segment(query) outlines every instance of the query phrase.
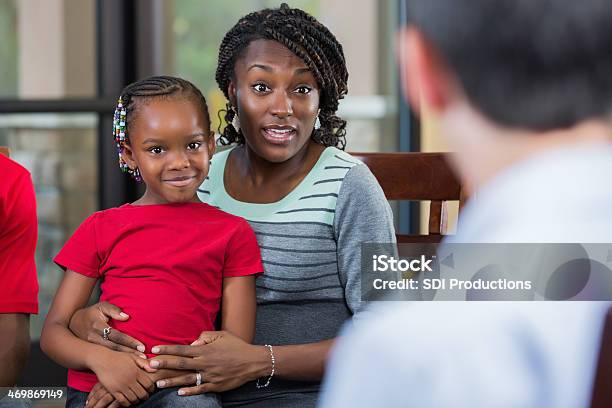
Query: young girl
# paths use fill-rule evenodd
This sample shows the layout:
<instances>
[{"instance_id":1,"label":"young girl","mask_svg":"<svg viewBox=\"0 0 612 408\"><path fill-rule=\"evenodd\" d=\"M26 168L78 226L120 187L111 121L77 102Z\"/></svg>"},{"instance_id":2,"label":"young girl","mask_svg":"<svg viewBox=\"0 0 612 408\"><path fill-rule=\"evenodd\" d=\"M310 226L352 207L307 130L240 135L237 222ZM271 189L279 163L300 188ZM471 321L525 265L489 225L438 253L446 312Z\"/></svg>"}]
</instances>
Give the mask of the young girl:
<instances>
[{"instance_id":1,"label":"young girl","mask_svg":"<svg viewBox=\"0 0 612 408\"><path fill-rule=\"evenodd\" d=\"M254 233L243 219L223 212L199 201L195 192L207 175L215 144L204 97L193 84L178 78L164 76L150 78L128 85L122 93L115 113L114 134L118 148L121 168L146 185L145 195L133 203L95 213L83 222L54 260L66 271L46 320L41 337L41 347L51 358L68 368L68 406L83 406L88 393L98 381L120 403L146 406L169 405L178 397L180 406L216 407L220 405L215 394L187 397L178 396L176 390L154 392L154 383L165 375L148 367L145 355L116 351L78 339L68 328L70 318L76 310L85 306L97 281L101 279L101 299L117 304L131 317L126 322L114 321L101 334L107 341L115 328L141 340L146 347L140 351L150 357L152 346L167 344L191 344L203 330L213 330L218 310L222 310L221 324L224 329L250 342L254 332L256 302L254 275L263 271L258 247ZM205 380L200 373L194 373L193 382L198 385Z\"/></svg>"}]
</instances>

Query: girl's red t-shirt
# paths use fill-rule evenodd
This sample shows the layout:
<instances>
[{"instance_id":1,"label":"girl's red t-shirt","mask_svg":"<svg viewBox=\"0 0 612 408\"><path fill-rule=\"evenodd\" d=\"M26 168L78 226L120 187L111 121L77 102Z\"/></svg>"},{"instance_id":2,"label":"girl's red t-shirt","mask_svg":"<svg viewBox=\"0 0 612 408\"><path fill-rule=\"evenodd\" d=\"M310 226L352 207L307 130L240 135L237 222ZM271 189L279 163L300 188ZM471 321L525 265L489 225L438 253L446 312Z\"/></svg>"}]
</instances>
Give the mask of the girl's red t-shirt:
<instances>
[{"instance_id":1,"label":"girl's red t-shirt","mask_svg":"<svg viewBox=\"0 0 612 408\"><path fill-rule=\"evenodd\" d=\"M254 232L244 219L221 211L204 203L169 204L134 206L129 204L95 213L85 220L54 259L59 266L89 277L102 280L100 301L107 301L121 308L130 318L126 322L110 321L110 326L140 340L146 347L145 354L152 356L150 350L154 345L189 344L196 340L202 331L213 330L221 299L223 278L252 275L263 272L259 249ZM93 372L69 370L68 385L80 391L89 392L98 380Z\"/></svg>"}]
</instances>

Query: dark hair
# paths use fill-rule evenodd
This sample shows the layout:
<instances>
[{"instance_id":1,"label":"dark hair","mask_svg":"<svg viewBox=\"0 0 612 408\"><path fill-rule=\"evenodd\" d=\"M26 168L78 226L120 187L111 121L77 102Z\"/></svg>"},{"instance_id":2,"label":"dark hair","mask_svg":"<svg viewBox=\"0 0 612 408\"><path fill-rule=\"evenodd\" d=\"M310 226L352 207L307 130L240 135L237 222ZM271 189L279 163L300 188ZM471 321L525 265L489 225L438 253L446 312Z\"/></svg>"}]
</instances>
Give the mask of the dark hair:
<instances>
[{"instance_id":1,"label":"dark hair","mask_svg":"<svg viewBox=\"0 0 612 408\"><path fill-rule=\"evenodd\" d=\"M406 0L408 23L416 26L437 49L459 79L470 102L488 117L501 125L538 130L549 130L569 127L588 118L603 117L612 110L612 6L609 0L553 0Z\"/></svg>"},{"instance_id":2,"label":"dark hair","mask_svg":"<svg viewBox=\"0 0 612 408\"><path fill-rule=\"evenodd\" d=\"M309 14L299 9L292 8L283 3L280 8L266 9L251 13L243 17L227 32L220 45L216 78L219 87L229 100L228 89L230 81L235 78L234 67L237 60L253 40L264 39L277 41L303 60L313 74L320 88L319 119L321 126L312 133L313 140L326 146L335 146L343 149L345 145L346 121L335 115L338 108L338 102L346 95L348 75L342 47L333 34L322 24ZM220 138L222 144L244 143L244 136L231 125L235 115L234 107L228 104L224 118L227 124Z\"/></svg>"},{"instance_id":3,"label":"dark hair","mask_svg":"<svg viewBox=\"0 0 612 408\"><path fill-rule=\"evenodd\" d=\"M180 78L169 76L153 76L127 85L122 91L115 111L113 131L119 156L119 165L122 170L129 173L138 180L140 176L135 170L129 168L121 156L125 144L129 144L129 127L135 120L139 106L151 99L158 98L183 98L190 99L199 105L206 120L210 127L210 120L206 101L200 90L190 82Z\"/></svg>"}]
</instances>

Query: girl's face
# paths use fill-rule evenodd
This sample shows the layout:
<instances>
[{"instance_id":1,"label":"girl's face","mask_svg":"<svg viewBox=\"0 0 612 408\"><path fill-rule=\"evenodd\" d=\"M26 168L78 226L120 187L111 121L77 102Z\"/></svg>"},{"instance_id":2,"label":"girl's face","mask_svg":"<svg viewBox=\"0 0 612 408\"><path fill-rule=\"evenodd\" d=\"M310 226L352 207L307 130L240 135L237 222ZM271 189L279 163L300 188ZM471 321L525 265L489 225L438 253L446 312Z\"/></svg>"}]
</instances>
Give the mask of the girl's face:
<instances>
[{"instance_id":1,"label":"girl's face","mask_svg":"<svg viewBox=\"0 0 612 408\"><path fill-rule=\"evenodd\" d=\"M146 191L141 201L148 204L158 204L199 201L196 194L198 188L208 174L210 158L214 152L215 144L214 135L210 130L210 124L197 103L188 99L171 97L167 99L156 98L146 101L137 107L136 115L128 131L130 145L125 147L123 157L130 167L138 167L146 187Z\"/></svg>"},{"instance_id":2,"label":"girl's face","mask_svg":"<svg viewBox=\"0 0 612 408\"><path fill-rule=\"evenodd\" d=\"M319 91L317 83L312 73L303 61L284 46L273 40L255 40L249 44L243 56L236 61L234 69L235 79L230 82L228 92L232 105L237 107L241 130L250 149L260 157L270 162L279 163L294 157L308 142L313 130L319 106Z\"/></svg>"}]
</instances>

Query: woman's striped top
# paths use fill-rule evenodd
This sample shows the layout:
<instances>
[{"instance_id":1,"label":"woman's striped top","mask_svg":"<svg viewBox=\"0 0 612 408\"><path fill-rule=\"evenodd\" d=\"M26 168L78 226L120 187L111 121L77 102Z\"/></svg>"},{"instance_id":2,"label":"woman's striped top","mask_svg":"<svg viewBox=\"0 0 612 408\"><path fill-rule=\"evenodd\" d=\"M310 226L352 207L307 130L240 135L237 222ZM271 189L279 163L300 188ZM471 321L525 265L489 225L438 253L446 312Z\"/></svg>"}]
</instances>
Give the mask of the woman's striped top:
<instances>
[{"instance_id":1,"label":"woman's striped top","mask_svg":"<svg viewBox=\"0 0 612 408\"><path fill-rule=\"evenodd\" d=\"M257 235L265 271L256 281L258 306L255 344L287 345L317 342L335 337L343 323L362 308L360 281L360 243L365 242L395 242L391 210L378 183L365 165L345 152L329 146L323 152L313 168L296 188L279 201L267 204L257 204L238 201L228 194L224 186L225 165L232 148L216 154L211 162L209 176L198 191L200 199L225 211L246 218ZM308 406L308 401L315 401L319 384L279 380L275 378L267 389L257 389L252 382L224 396L224 406L231 401L249 401L285 398L285 403L296 401L296 406Z\"/></svg>"}]
</instances>

